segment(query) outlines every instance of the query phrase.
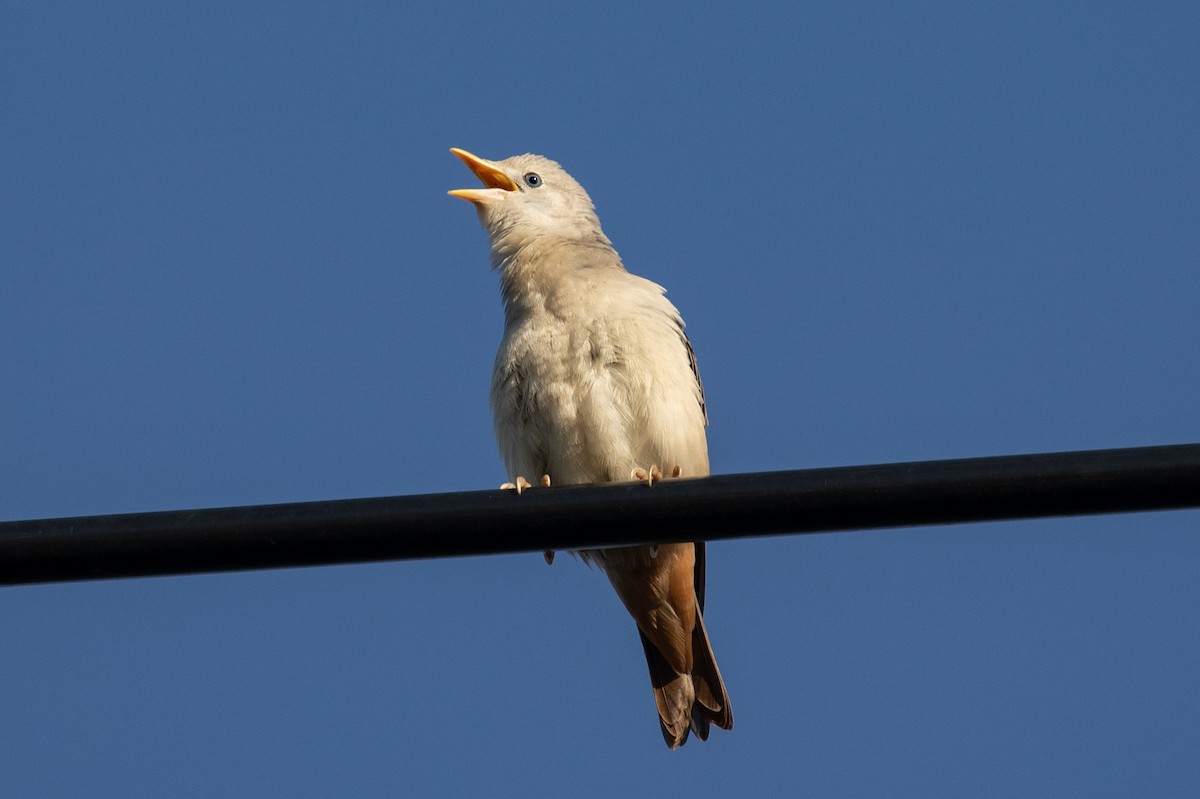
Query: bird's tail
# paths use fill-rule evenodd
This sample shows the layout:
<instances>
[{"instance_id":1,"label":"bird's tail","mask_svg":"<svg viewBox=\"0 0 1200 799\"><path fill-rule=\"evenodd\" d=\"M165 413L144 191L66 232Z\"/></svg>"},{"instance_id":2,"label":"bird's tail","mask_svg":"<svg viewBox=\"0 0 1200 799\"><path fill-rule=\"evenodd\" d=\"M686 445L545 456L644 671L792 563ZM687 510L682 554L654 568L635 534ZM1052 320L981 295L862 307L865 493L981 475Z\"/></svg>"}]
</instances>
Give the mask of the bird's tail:
<instances>
[{"instance_id":1,"label":"bird's tail","mask_svg":"<svg viewBox=\"0 0 1200 799\"><path fill-rule=\"evenodd\" d=\"M674 750L686 742L690 732L694 732L700 740L707 740L712 723L725 730L732 729L733 719L727 692L713 654L703 622L702 615L698 610L696 623L692 635L693 668L690 674L676 673L656 646L639 630L648 665L663 737L669 747Z\"/></svg>"}]
</instances>

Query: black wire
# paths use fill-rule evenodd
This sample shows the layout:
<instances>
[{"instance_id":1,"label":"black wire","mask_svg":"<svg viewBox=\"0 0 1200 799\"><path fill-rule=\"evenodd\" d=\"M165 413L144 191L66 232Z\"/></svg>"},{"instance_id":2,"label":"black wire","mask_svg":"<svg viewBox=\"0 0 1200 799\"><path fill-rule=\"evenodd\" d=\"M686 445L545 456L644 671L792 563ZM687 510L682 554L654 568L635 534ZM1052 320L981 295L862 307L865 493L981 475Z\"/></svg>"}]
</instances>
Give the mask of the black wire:
<instances>
[{"instance_id":1,"label":"black wire","mask_svg":"<svg viewBox=\"0 0 1200 799\"><path fill-rule=\"evenodd\" d=\"M664 481L651 488L634 483L528 489L520 497L511 491L487 491L21 521L0 523L0 585L336 564L374 561L606 547L647 543L715 539L1200 507L1200 444L996 457L715 476Z\"/></svg>"}]
</instances>

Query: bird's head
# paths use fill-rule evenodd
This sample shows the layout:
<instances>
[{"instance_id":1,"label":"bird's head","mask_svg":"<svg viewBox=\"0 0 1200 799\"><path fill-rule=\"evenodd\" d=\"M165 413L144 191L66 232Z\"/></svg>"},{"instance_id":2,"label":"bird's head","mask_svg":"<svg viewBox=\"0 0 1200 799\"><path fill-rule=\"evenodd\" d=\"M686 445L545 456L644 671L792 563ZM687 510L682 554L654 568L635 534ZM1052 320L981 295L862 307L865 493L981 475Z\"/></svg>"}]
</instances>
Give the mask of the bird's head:
<instances>
[{"instance_id":1,"label":"bird's head","mask_svg":"<svg viewBox=\"0 0 1200 799\"><path fill-rule=\"evenodd\" d=\"M489 161L464 150L452 147L451 152L468 166L487 188L451 190L448 194L472 202L476 207L481 221L491 238L494 254L503 255L514 252L535 240L548 238L610 245L602 231L591 200L583 188L556 162L539 155L528 154L515 156L501 161Z\"/></svg>"}]
</instances>

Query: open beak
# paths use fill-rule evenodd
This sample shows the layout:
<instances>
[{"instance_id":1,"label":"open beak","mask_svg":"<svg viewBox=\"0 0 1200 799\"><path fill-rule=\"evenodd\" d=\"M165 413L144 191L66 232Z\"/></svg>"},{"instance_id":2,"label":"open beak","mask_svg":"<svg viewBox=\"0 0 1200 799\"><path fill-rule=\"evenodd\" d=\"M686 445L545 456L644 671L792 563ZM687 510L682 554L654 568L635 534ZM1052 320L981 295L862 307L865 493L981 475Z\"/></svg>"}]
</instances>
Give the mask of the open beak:
<instances>
[{"instance_id":1,"label":"open beak","mask_svg":"<svg viewBox=\"0 0 1200 799\"><path fill-rule=\"evenodd\" d=\"M458 189L447 192L451 195L478 204L498 201L506 198L509 193L517 191L519 187L496 164L459 148L451 148L450 152L461 160L480 180L488 189Z\"/></svg>"}]
</instances>

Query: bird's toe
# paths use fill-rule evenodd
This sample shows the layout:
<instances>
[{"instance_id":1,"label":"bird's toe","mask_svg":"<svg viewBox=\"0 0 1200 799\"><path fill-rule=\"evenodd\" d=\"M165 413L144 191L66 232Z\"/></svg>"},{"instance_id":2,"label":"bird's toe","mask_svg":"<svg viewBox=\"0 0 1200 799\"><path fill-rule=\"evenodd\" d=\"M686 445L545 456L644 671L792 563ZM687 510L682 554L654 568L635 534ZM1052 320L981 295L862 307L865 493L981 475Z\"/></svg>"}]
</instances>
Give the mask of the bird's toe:
<instances>
[{"instance_id":1,"label":"bird's toe","mask_svg":"<svg viewBox=\"0 0 1200 799\"><path fill-rule=\"evenodd\" d=\"M518 475L513 482L503 483L500 487L501 490L515 490L518 495L522 494L524 490L531 487L531 485L525 477Z\"/></svg>"}]
</instances>

